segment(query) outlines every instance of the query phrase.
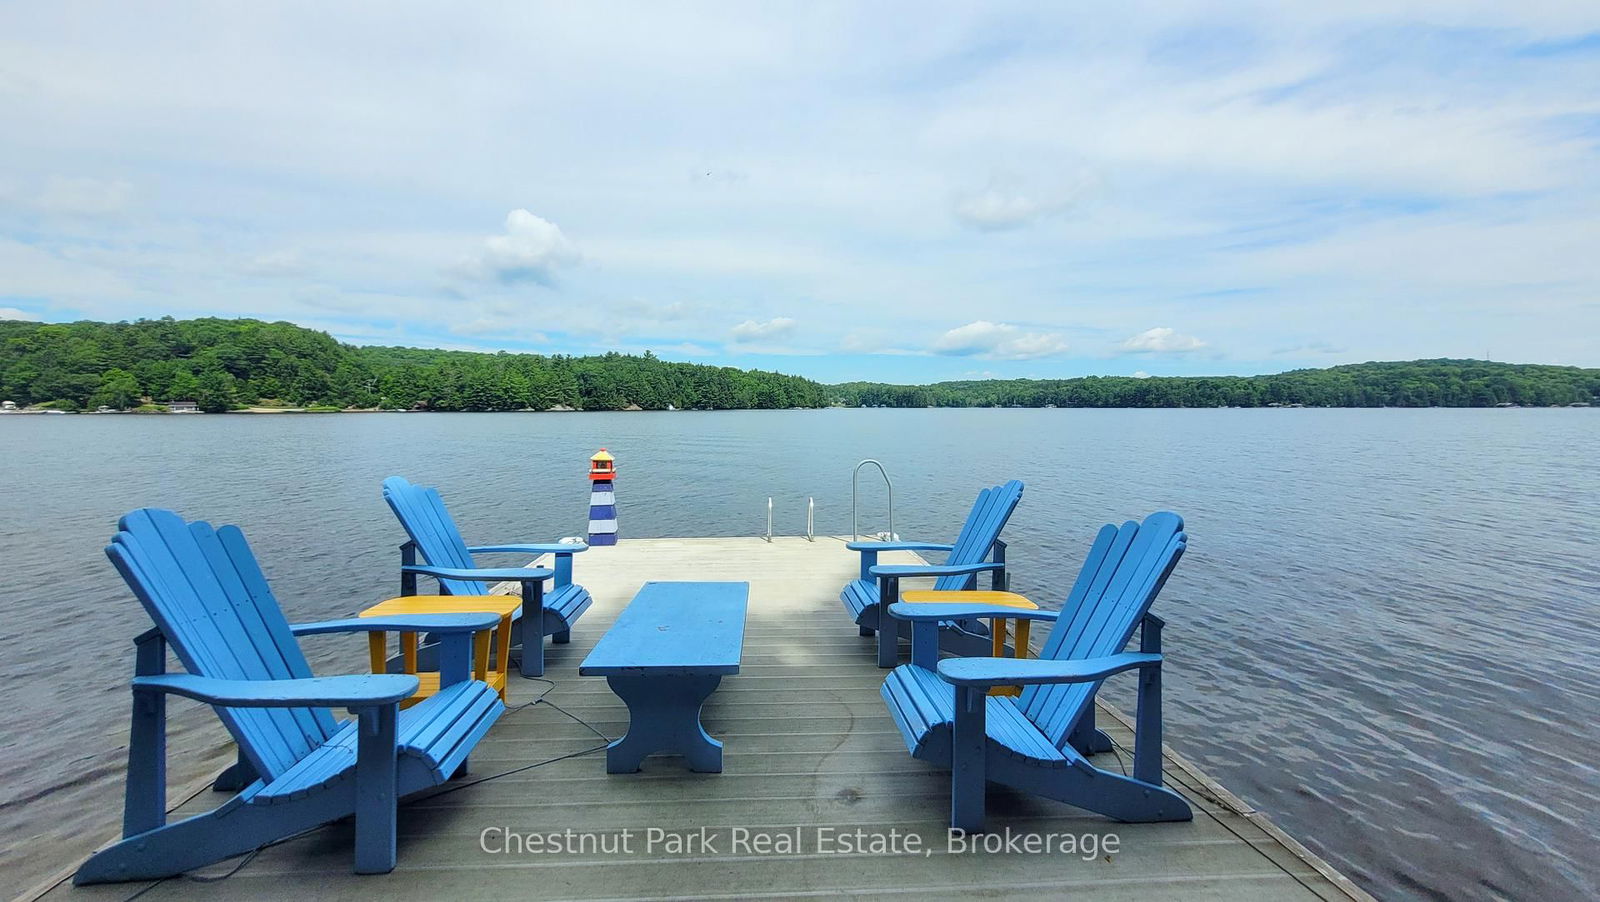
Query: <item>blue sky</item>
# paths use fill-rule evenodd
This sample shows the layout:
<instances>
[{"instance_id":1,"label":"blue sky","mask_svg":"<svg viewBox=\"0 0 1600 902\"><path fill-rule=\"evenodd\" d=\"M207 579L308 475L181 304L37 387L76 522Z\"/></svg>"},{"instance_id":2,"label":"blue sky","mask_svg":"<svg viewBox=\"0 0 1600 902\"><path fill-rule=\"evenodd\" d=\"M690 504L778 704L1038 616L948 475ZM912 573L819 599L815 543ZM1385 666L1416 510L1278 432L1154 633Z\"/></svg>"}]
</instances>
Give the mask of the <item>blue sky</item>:
<instances>
[{"instance_id":1,"label":"blue sky","mask_svg":"<svg viewBox=\"0 0 1600 902\"><path fill-rule=\"evenodd\" d=\"M158 15L123 4L6 4L0 22L0 317L55 320L215 315L289 319L358 343L573 353L652 350L664 358L795 372L829 381L1120 374L1252 373L1366 360L1453 356L1600 366L1600 6L1590 2L1351 3L871 4L202 4Z\"/></svg>"}]
</instances>

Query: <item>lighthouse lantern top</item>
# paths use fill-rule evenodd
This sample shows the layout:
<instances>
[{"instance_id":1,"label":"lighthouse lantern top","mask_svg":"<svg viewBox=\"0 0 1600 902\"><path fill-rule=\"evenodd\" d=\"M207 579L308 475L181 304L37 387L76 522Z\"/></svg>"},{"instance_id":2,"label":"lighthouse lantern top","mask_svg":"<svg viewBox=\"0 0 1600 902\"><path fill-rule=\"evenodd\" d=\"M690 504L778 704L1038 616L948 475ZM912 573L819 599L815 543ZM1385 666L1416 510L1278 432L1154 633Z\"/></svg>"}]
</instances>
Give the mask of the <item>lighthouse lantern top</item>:
<instances>
[{"instance_id":1,"label":"lighthouse lantern top","mask_svg":"<svg viewBox=\"0 0 1600 902\"><path fill-rule=\"evenodd\" d=\"M614 457L603 447L591 457L591 468L588 475L592 481L611 480L615 477Z\"/></svg>"}]
</instances>

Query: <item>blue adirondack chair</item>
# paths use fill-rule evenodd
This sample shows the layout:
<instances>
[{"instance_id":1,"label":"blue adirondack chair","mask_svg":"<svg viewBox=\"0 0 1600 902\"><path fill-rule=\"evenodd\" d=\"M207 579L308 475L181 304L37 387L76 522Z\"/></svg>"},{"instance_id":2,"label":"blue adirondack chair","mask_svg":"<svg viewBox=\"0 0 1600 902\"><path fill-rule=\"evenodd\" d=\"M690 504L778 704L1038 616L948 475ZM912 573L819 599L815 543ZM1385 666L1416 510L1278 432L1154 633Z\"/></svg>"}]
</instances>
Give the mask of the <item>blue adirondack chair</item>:
<instances>
[{"instance_id":1,"label":"blue adirondack chair","mask_svg":"<svg viewBox=\"0 0 1600 902\"><path fill-rule=\"evenodd\" d=\"M106 552L157 626L137 638L123 839L92 856L74 875L78 884L167 877L245 852L324 823L355 815L355 871L379 874L393 869L396 855L397 798L440 784L465 769L469 753L505 709L488 684L469 679L472 633L494 626L495 614L341 620L290 626L277 604L240 530L184 521L170 511L143 508L126 515ZM168 693L212 704L239 747L239 761L217 784L242 790L213 811L166 824L165 704ZM400 629L427 630L441 636L443 690L401 713L397 703L417 691L417 678L407 675L371 674L314 678L295 636ZM168 643L188 673L164 674ZM340 723L328 708L348 708L357 718Z\"/></svg>"},{"instance_id":2,"label":"blue adirondack chair","mask_svg":"<svg viewBox=\"0 0 1600 902\"><path fill-rule=\"evenodd\" d=\"M515 581L521 584L523 606L516 616L513 634L521 649L520 672L525 676L541 676L544 671L544 636L549 635L557 645L570 642L570 629L593 601L588 591L572 581L572 555L588 550L587 544L518 544L468 547L435 488L414 485L398 475L384 480L382 494L410 538L402 547L401 595L417 595L417 575L435 577L442 595L486 595L492 582ZM525 555L552 554L554 567L481 568L474 560L475 553L515 553ZM416 554L420 550L427 563L417 563ZM546 593L544 581L553 579L552 588Z\"/></svg>"},{"instance_id":3,"label":"blue adirondack chair","mask_svg":"<svg viewBox=\"0 0 1600 902\"><path fill-rule=\"evenodd\" d=\"M921 542L873 541L848 543L847 548L860 552L860 577L845 586L839 597L865 637L878 633L878 665L886 669L898 663L898 640L909 633L900 623L881 623L882 598L894 603L899 598L899 582L901 578L935 577L934 590L975 590L979 572L990 572L994 590L1006 589L1005 544L998 537L1021 498L1024 483L1013 480L980 492L954 544ZM953 618L943 621L942 641L947 649L961 653L981 654L990 648L987 630L976 620L959 621ZM881 565L876 562L879 552L900 550L947 552L944 563L924 565Z\"/></svg>"},{"instance_id":4,"label":"blue adirondack chair","mask_svg":"<svg viewBox=\"0 0 1600 902\"><path fill-rule=\"evenodd\" d=\"M1191 808L1181 796L1162 785L1161 769L1160 620L1148 610L1187 546L1182 521L1175 513L1157 512L1140 523L1103 526L1060 613L959 605L893 604L890 615L913 623L913 663L893 670L880 691L913 756L952 768L952 827L974 833L984 828L986 781L993 781L1130 822L1191 820ZM953 616L998 616L1050 621L1055 624L1037 660L983 657L938 659L938 621ZM1094 695L1105 678L1130 669L1139 671L1133 776L1094 767L1085 756L1112 747L1108 736L1094 728ZM986 695L992 686L1025 686L1019 697ZM1123 652L1137 627L1140 631L1140 652Z\"/></svg>"}]
</instances>

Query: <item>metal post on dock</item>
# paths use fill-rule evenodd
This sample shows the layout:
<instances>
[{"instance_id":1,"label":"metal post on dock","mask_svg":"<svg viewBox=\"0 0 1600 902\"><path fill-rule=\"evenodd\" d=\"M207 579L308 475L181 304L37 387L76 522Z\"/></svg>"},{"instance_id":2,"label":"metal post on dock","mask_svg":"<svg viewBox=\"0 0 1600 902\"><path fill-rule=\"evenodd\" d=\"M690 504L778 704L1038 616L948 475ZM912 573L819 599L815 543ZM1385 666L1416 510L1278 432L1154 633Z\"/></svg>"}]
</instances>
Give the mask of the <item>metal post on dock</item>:
<instances>
[{"instance_id":1,"label":"metal post on dock","mask_svg":"<svg viewBox=\"0 0 1600 902\"><path fill-rule=\"evenodd\" d=\"M814 497L808 497L807 515L806 538L808 542L814 542L814 512L815 506Z\"/></svg>"},{"instance_id":2,"label":"metal post on dock","mask_svg":"<svg viewBox=\"0 0 1600 902\"><path fill-rule=\"evenodd\" d=\"M773 542L773 499L770 495L767 499L767 527L766 532L763 538L768 543Z\"/></svg>"},{"instance_id":3,"label":"metal post on dock","mask_svg":"<svg viewBox=\"0 0 1600 902\"><path fill-rule=\"evenodd\" d=\"M875 459L864 459L855 466L852 475L852 540L860 539L859 524L859 508L858 491L859 473L861 469L869 464L875 466L882 476L887 487L888 525L888 532L891 539L895 536L894 523L893 484L883 464Z\"/></svg>"}]
</instances>

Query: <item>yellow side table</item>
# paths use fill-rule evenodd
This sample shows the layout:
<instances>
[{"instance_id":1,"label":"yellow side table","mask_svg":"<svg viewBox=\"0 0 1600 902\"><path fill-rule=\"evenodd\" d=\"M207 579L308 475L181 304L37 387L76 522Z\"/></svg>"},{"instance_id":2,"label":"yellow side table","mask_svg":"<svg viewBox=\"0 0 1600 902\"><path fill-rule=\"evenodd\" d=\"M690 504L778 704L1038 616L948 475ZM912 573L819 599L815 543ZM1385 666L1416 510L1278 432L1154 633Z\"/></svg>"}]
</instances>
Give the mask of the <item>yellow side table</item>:
<instances>
[{"instance_id":1,"label":"yellow side table","mask_svg":"<svg viewBox=\"0 0 1600 902\"><path fill-rule=\"evenodd\" d=\"M498 691L502 702L507 702L507 672L510 655L512 617L522 604L518 596L413 596L393 598L361 611L358 617L475 613L495 613L500 615L499 624L494 629L477 632L473 638L473 677L485 682ZM417 676L420 684L418 692L400 703L403 709L437 693L441 677L438 672L418 672L417 632L402 632L399 638L404 672ZM369 632L369 648L373 673L384 673L387 666L387 632ZM495 670L488 670L491 638L494 642Z\"/></svg>"},{"instance_id":2,"label":"yellow side table","mask_svg":"<svg viewBox=\"0 0 1600 902\"><path fill-rule=\"evenodd\" d=\"M909 590L901 593L900 601L910 604L943 603L964 604L1036 610L1040 607L1020 594L1000 591L936 590ZM1028 657L1030 620L1016 618L1013 636L1014 655L1018 660ZM993 617L991 625L994 657L1002 657L1009 623L1013 618ZM988 691L990 695L1019 696L1022 688L1014 686L995 686Z\"/></svg>"}]
</instances>

